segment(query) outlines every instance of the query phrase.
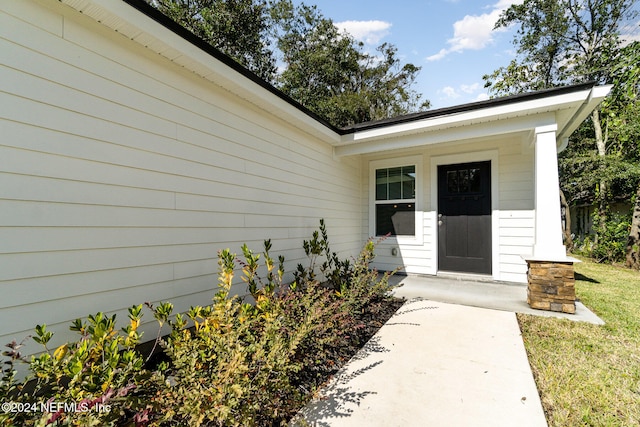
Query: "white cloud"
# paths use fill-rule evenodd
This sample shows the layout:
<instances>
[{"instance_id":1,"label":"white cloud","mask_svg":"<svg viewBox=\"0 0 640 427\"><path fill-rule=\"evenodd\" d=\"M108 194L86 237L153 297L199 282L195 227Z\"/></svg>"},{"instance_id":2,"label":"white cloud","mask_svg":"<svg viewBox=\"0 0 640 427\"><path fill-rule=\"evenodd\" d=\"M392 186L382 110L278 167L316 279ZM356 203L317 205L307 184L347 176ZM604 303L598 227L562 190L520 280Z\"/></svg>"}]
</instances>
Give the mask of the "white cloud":
<instances>
[{"instance_id":1,"label":"white cloud","mask_svg":"<svg viewBox=\"0 0 640 427\"><path fill-rule=\"evenodd\" d=\"M488 94L489 93L484 92L479 94L478 94L474 100L474 102L479 101L484 101L489 99L490 98Z\"/></svg>"},{"instance_id":2,"label":"white cloud","mask_svg":"<svg viewBox=\"0 0 640 427\"><path fill-rule=\"evenodd\" d=\"M502 10L506 9L513 4L520 4L525 0L499 0L496 4L492 6L494 9L498 9Z\"/></svg>"},{"instance_id":3,"label":"white cloud","mask_svg":"<svg viewBox=\"0 0 640 427\"><path fill-rule=\"evenodd\" d=\"M349 20L351 21L346 21L334 23L335 26L341 31L345 31L347 32L356 39L364 42L370 45L378 45L382 39L390 33L391 23L379 20L359 21Z\"/></svg>"},{"instance_id":4,"label":"white cloud","mask_svg":"<svg viewBox=\"0 0 640 427\"><path fill-rule=\"evenodd\" d=\"M472 102L485 100L489 98L488 94L483 91L483 86L478 82L470 84L461 84L455 87L451 86L446 86L438 90L437 92L443 100L454 100L462 97L462 102Z\"/></svg>"},{"instance_id":5,"label":"white cloud","mask_svg":"<svg viewBox=\"0 0 640 427\"><path fill-rule=\"evenodd\" d=\"M453 87L449 86L445 87L438 91L448 97L446 98L453 99L457 98L460 96Z\"/></svg>"},{"instance_id":6,"label":"white cloud","mask_svg":"<svg viewBox=\"0 0 640 427\"><path fill-rule=\"evenodd\" d=\"M640 34L634 34L628 33L630 34L621 34L620 38L623 46L626 46L634 42L636 42L640 41Z\"/></svg>"},{"instance_id":7,"label":"white cloud","mask_svg":"<svg viewBox=\"0 0 640 427\"><path fill-rule=\"evenodd\" d=\"M447 41L449 47L441 49L439 52L426 58L429 61L437 61L454 52L461 52L465 50L479 50L484 48L493 42L494 33L493 28L501 13L512 4L519 4L524 0L501 0L492 6L491 12L478 15L466 15L463 19L456 21L453 25L453 37Z\"/></svg>"},{"instance_id":8,"label":"white cloud","mask_svg":"<svg viewBox=\"0 0 640 427\"><path fill-rule=\"evenodd\" d=\"M435 61L439 60L443 58L449 53L447 49L441 49L438 53L430 56L426 58L428 62L429 61Z\"/></svg>"},{"instance_id":9,"label":"white cloud","mask_svg":"<svg viewBox=\"0 0 640 427\"><path fill-rule=\"evenodd\" d=\"M460 85L460 90L463 92L468 94L472 94L476 92L480 86L480 84L478 83L474 83L470 85L466 85L464 84Z\"/></svg>"}]
</instances>

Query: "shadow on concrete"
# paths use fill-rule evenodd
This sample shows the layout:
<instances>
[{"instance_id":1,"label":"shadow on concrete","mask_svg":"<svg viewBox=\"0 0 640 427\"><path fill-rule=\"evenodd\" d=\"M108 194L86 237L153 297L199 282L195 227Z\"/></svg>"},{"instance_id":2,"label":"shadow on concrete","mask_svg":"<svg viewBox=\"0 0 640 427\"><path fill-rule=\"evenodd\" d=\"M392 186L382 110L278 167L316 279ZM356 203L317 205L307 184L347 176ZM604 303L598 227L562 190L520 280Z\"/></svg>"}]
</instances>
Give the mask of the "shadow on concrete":
<instances>
[{"instance_id":1,"label":"shadow on concrete","mask_svg":"<svg viewBox=\"0 0 640 427\"><path fill-rule=\"evenodd\" d=\"M329 386L323 391L321 396L310 403L296 416L290 425L297 426L331 427L332 420L349 417L355 412L354 407L359 407L362 401L369 395L378 394L374 391L355 391L349 386L349 382L358 377L382 364L384 360L378 360L352 372L342 371L337 374L331 382ZM368 351L363 350L362 354L358 354L350 363L356 360L366 359ZM309 419L321 420L320 421L308 422ZM380 351L376 348L375 352Z\"/></svg>"},{"instance_id":2,"label":"shadow on concrete","mask_svg":"<svg viewBox=\"0 0 640 427\"><path fill-rule=\"evenodd\" d=\"M375 391L367 390L354 390L352 385L357 378L381 366L386 358L385 354L392 351L381 343L380 335L375 335L363 347L334 377L320 395L306 406L291 422L289 426L301 426L330 427L335 420L351 417L367 396L379 394ZM421 326L421 324L401 321L402 316L413 312L438 308L434 306L411 308L411 304L423 300L419 298L415 298L405 303L388 321L384 326L401 325Z\"/></svg>"}]
</instances>

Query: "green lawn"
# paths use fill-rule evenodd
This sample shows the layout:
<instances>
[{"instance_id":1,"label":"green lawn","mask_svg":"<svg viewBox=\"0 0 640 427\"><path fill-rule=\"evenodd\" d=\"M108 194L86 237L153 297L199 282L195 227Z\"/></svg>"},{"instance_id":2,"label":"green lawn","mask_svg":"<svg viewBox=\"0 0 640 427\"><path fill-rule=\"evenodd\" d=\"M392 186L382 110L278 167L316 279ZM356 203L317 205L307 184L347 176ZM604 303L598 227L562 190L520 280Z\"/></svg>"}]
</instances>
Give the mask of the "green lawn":
<instances>
[{"instance_id":1,"label":"green lawn","mask_svg":"<svg viewBox=\"0 0 640 427\"><path fill-rule=\"evenodd\" d=\"M580 322L527 315L518 315L525 345L538 387L549 426L640 426L640 272L594 263L583 259L582 263L576 265L576 293L580 300L606 322L605 327Z\"/></svg>"}]
</instances>

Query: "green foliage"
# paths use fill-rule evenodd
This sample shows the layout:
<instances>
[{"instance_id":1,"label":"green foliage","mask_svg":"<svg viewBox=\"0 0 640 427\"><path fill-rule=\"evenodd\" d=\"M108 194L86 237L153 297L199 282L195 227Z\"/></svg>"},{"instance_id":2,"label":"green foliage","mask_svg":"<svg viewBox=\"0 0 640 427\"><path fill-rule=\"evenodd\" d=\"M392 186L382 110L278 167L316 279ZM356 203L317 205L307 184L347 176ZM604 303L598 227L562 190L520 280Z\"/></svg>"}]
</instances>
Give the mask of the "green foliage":
<instances>
[{"instance_id":1,"label":"green foliage","mask_svg":"<svg viewBox=\"0 0 640 427\"><path fill-rule=\"evenodd\" d=\"M271 240L265 240L262 254L257 254L244 244L241 259L227 249L218 252L218 290L210 305L192 307L188 312L173 314L172 303L147 304L159 326L168 325L172 332L164 338L157 337L167 359L156 366L145 366L143 357L135 348L139 341L143 305L130 307L128 325L116 330L116 317L98 313L73 322L70 329L80 335L79 341L63 344L52 352L48 346L54 336L45 325L36 325L34 340L45 350L28 362L30 374L23 383L15 379L15 364L22 361L21 344L11 342L3 355L10 359L3 368L0 392L3 401L22 402L60 402L84 405L86 411L56 408L49 412L0 413L2 425L38 426L53 423L57 425L188 425L249 426L280 425L290 419L311 396L365 341L364 322L390 298L389 273L381 275L368 267L374 256L374 241L367 242L359 256L348 262L340 259L329 247L325 222L321 221L320 228L304 246L310 256L327 256L319 270L329 277L339 277L337 290L320 283L310 270L293 285L284 284L284 258L279 256L277 264L270 254ZM251 305L232 293L235 273L238 268L254 300ZM348 265L348 277L337 274Z\"/></svg>"},{"instance_id":2,"label":"green foliage","mask_svg":"<svg viewBox=\"0 0 640 427\"><path fill-rule=\"evenodd\" d=\"M397 57L397 48L389 43L377 47L378 54L374 56L365 52L363 44L337 29L331 20L323 17L316 7L310 7L302 4L295 10L290 2L281 2L288 3L288 8L281 9L279 22L283 29L277 42L286 68L277 78L278 86L287 94L337 127L392 117L429 108L429 101L421 102L421 96L411 89L420 68L412 64L402 65Z\"/></svg>"},{"instance_id":3,"label":"green foliage","mask_svg":"<svg viewBox=\"0 0 640 427\"><path fill-rule=\"evenodd\" d=\"M516 28L514 44L517 48L518 57L509 66L500 68L483 78L492 92L503 95L554 87L570 83L582 82L594 80L604 84L612 82L613 71L622 45L621 28L634 20L638 12L634 8L635 0L525 0L521 3L512 5L504 11L495 25L495 29L506 28L515 24Z\"/></svg>"},{"instance_id":4,"label":"green foliage","mask_svg":"<svg viewBox=\"0 0 640 427\"><path fill-rule=\"evenodd\" d=\"M135 394L136 385L144 379L143 358L135 349L142 335L138 331L142 315L142 305L129 307L129 324L119 332L116 328L116 315L109 317L101 313L88 316L87 320L76 319L69 328L80 335L79 341L62 344L52 352L47 345L55 335L44 325L36 325L34 340L45 350L28 362L31 374L25 383L13 383L15 372L13 364L20 358L15 343L11 344L12 351L3 353L11 358L11 372L6 372L1 394L5 400L34 405L38 410L16 412L0 415L5 417L5 421L20 425L42 425L54 422L58 425L109 425L119 422L125 414L133 414L140 403ZM52 402L56 404L62 403L76 406L62 407L54 406L48 411L40 412L41 406Z\"/></svg>"},{"instance_id":5,"label":"green foliage","mask_svg":"<svg viewBox=\"0 0 640 427\"><path fill-rule=\"evenodd\" d=\"M22 389L22 384L16 381L16 369L15 365L20 362L24 362L24 360L20 350L24 345L24 341L18 344L15 340L5 345L9 350L2 351L2 355L9 358L2 365L0 383L0 397L8 398L10 396L17 396ZM0 413L0 421L3 421L7 414Z\"/></svg>"},{"instance_id":6,"label":"green foliage","mask_svg":"<svg viewBox=\"0 0 640 427\"><path fill-rule=\"evenodd\" d=\"M363 248L355 262L352 270L347 281L342 282L338 295L344 299L349 306L351 311L357 313L361 313L368 307L382 299L387 298L393 286L389 284L389 279L395 272L386 272L382 274L375 270L369 267L375 256L374 250L376 244L370 239Z\"/></svg>"},{"instance_id":7,"label":"green foliage","mask_svg":"<svg viewBox=\"0 0 640 427\"><path fill-rule=\"evenodd\" d=\"M349 259L341 260L336 252L331 251L326 226L322 218L320 222L319 230L314 231L311 240L302 242L305 253L309 259L309 266L305 268L302 264L298 264L297 270L294 274L297 283L305 283L316 280L317 276L316 267L320 256L324 255L325 259L319 268L329 286L339 292L344 286L348 286L350 280L353 273L351 262Z\"/></svg>"},{"instance_id":8,"label":"green foliage","mask_svg":"<svg viewBox=\"0 0 640 427\"><path fill-rule=\"evenodd\" d=\"M222 51L333 125L341 127L363 122L382 119L427 109L429 105L412 88L420 68L412 64L401 64L395 46L388 44L379 45L376 56L365 52L363 44L339 30L330 19L323 17L316 6L294 5L291 0L148 0L152 5L199 37ZM275 64L281 64L283 71L278 73Z\"/></svg>"},{"instance_id":9,"label":"green foliage","mask_svg":"<svg viewBox=\"0 0 640 427\"><path fill-rule=\"evenodd\" d=\"M226 54L267 81L272 81L276 71L276 65L273 52L270 48L269 36L270 26L270 13L267 0L148 0L152 5L202 39Z\"/></svg>"},{"instance_id":10,"label":"green foliage","mask_svg":"<svg viewBox=\"0 0 640 427\"><path fill-rule=\"evenodd\" d=\"M284 274L284 258L281 254L278 258L278 269L274 271L275 267L275 263L269 252L272 246L270 239L263 241L264 249L263 254L264 260L264 264L267 270L266 282L262 280L258 274L260 254L256 255L250 250L246 244L242 245L242 249L245 260L238 260L242 267L243 273L242 280L247 283L250 294L257 300L261 295L268 294L272 294L276 288L282 286Z\"/></svg>"},{"instance_id":11,"label":"green foliage","mask_svg":"<svg viewBox=\"0 0 640 427\"><path fill-rule=\"evenodd\" d=\"M626 247L629 234L631 215L608 214L604 230L600 231L597 236L597 242L593 241L593 236L585 236L577 245L577 252L581 254L592 258L598 262L603 263L612 263L624 261L626 253ZM597 210L594 214L594 224L599 222Z\"/></svg>"},{"instance_id":12,"label":"green foliage","mask_svg":"<svg viewBox=\"0 0 640 427\"><path fill-rule=\"evenodd\" d=\"M636 190L640 177L640 164L627 158L620 153L610 154L601 157L594 152L582 153L570 147L559 156L559 169L561 180L561 187L567 197L570 204L576 204L593 203L599 195L599 188L600 180L604 178L608 184L605 196L607 201L629 201Z\"/></svg>"},{"instance_id":13,"label":"green foliage","mask_svg":"<svg viewBox=\"0 0 640 427\"><path fill-rule=\"evenodd\" d=\"M187 314L188 322L178 315L172 322L172 333L163 345L171 361L171 369L165 373L156 373L154 379L161 390L151 401L150 413L161 424L207 425L214 422L218 425L260 426L277 424L291 417L309 397L308 387L314 388L320 385L334 369L343 349L351 343L359 345L357 332L360 326L357 315L372 301L389 297L388 274L381 279L367 267L373 256L373 243L368 243L358 259L351 277L354 281L352 286L343 286L344 293L338 293L320 284L315 278L315 261L323 252L331 255L324 220L321 227L303 246L312 260L310 270L299 274L296 286L287 286L282 282L284 258L280 257L278 271L274 274L275 264L269 253L272 242L265 240L263 254L256 254L245 245L242 249L244 260L226 250L219 252L219 290L211 306L192 308ZM231 294L236 263L242 268L242 278L256 302L252 306ZM162 383L170 387L160 388Z\"/></svg>"},{"instance_id":14,"label":"green foliage","mask_svg":"<svg viewBox=\"0 0 640 427\"><path fill-rule=\"evenodd\" d=\"M226 250L219 252L219 289L209 307L193 307L186 315L187 321L180 314L171 322L172 332L164 343L165 351L171 362L170 371L154 373L154 379L161 390L151 401L149 414L161 425L254 425L270 424L269 420L281 418L289 404L300 399L299 392L290 385L290 375L300 369L298 364L292 362L292 357L302 336L310 325L306 323L290 333L282 334L285 324L281 305L274 293L264 288L252 292L257 295L256 305L248 305L230 294L234 275L235 255ZM243 250L248 261L244 265L244 277L248 283L256 283L257 257L245 246Z\"/></svg>"}]
</instances>

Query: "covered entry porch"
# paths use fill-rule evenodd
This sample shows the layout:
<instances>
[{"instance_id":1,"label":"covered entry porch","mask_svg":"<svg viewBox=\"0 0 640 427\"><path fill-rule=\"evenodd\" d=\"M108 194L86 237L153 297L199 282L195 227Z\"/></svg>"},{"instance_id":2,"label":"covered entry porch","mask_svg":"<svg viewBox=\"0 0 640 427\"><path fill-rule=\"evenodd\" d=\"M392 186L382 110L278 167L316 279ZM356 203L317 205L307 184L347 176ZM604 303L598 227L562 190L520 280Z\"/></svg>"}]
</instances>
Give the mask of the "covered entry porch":
<instances>
[{"instance_id":1,"label":"covered entry porch","mask_svg":"<svg viewBox=\"0 0 640 427\"><path fill-rule=\"evenodd\" d=\"M610 87L599 87L589 83L486 101L412 115L398 119L353 126L334 148L334 155L339 158L359 157L362 163L363 237L391 235L380 244L375 266L381 270L392 270L400 266L405 274L434 275L446 272L479 274L488 279L505 282L527 283L527 262L570 262L562 242L557 161L557 153L564 149L571 134L609 92Z\"/></svg>"}]
</instances>

